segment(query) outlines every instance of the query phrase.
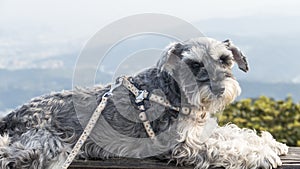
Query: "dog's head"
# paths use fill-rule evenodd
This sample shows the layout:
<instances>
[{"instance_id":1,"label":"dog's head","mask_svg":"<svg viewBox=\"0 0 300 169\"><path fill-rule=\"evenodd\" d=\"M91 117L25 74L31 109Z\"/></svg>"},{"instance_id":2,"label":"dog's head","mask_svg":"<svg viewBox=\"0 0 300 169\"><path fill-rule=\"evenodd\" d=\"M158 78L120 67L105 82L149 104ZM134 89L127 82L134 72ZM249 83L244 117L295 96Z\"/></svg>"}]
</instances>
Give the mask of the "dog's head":
<instances>
[{"instance_id":1,"label":"dog's head","mask_svg":"<svg viewBox=\"0 0 300 169\"><path fill-rule=\"evenodd\" d=\"M210 38L202 37L189 40L184 42L174 43L169 46L164 53L162 58L158 62L157 67L162 71L168 72L177 82L187 98L189 103L196 106L206 108L212 112L215 112L223 109L226 105L230 103L240 94L241 90L238 83L235 79L232 73L232 68L235 62L237 63L240 69L246 72L248 71L248 64L245 57L239 49L228 40L222 42Z\"/></svg>"}]
</instances>

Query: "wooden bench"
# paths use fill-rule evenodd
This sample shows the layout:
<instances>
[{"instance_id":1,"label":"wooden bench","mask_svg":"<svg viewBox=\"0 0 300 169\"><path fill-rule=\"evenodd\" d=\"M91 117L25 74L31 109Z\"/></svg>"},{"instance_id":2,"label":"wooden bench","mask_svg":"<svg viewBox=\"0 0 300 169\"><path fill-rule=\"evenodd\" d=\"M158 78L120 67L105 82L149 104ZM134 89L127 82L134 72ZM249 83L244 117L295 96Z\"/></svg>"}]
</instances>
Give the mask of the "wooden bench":
<instances>
[{"instance_id":1,"label":"wooden bench","mask_svg":"<svg viewBox=\"0 0 300 169\"><path fill-rule=\"evenodd\" d=\"M182 169L193 169L193 167L184 167L176 166L173 163L167 164L167 162L163 162L153 159L146 159L142 160L138 159L131 159L121 158L119 159L112 159L97 161L74 161L72 164L69 168L70 169L175 169L173 168ZM283 164L279 169L300 169L300 147L290 147L288 155L284 156L281 157Z\"/></svg>"}]
</instances>

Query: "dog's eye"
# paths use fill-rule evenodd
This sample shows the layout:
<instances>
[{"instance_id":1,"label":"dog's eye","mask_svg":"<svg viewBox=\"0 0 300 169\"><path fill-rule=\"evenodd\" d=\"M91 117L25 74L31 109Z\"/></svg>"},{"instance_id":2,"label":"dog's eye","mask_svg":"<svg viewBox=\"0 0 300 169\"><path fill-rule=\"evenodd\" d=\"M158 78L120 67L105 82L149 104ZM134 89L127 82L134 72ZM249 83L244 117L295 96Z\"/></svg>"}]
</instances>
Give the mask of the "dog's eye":
<instances>
[{"instance_id":1,"label":"dog's eye","mask_svg":"<svg viewBox=\"0 0 300 169\"><path fill-rule=\"evenodd\" d=\"M204 66L203 63L195 62L192 63L192 68L195 69L197 69Z\"/></svg>"},{"instance_id":2,"label":"dog's eye","mask_svg":"<svg viewBox=\"0 0 300 169\"><path fill-rule=\"evenodd\" d=\"M230 59L231 58L227 55L222 55L219 59L220 63L223 64L228 64Z\"/></svg>"},{"instance_id":3,"label":"dog's eye","mask_svg":"<svg viewBox=\"0 0 300 169\"><path fill-rule=\"evenodd\" d=\"M195 70L202 68L200 67L204 67L204 64L202 62L194 61L196 60L187 59L183 61L192 69Z\"/></svg>"}]
</instances>

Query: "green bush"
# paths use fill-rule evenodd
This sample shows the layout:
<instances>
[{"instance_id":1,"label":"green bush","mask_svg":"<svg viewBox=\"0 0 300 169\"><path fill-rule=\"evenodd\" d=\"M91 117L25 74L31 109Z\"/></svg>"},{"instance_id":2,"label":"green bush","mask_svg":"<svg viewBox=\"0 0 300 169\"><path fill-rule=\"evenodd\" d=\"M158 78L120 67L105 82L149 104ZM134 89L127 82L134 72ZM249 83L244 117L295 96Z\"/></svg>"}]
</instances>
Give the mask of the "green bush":
<instances>
[{"instance_id":1,"label":"green bush","mask_svg":"<svg viewBox=\"0 0 300 169\"><path fill-rule=\"evenodd\" d=\"M221 126L230 122L242 127L254 129L258 132L263 131L268 131L279 141L285 143L290 146L300 146L300 103L294 103L291 97L289 97L284 100L276 100L269 98L265 96L262 96L257 99L244 99L236 102L228 106L223 113L218 116L220 124Z\"/></svg>"}]
</instances>

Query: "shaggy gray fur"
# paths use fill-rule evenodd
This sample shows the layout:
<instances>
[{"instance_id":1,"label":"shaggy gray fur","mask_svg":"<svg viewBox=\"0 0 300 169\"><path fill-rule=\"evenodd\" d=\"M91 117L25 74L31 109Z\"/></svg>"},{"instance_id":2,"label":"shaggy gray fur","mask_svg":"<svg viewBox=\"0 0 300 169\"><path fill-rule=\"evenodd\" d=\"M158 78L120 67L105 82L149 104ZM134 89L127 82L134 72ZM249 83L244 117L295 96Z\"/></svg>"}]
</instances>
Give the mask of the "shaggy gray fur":
<instances>
[{"instance_id":1,"label":"shaggy gray fur","mask_svg":"<svg viewBox=\"0 0 300 169\"><path fill-rule=\"evenodd\" d=\"M139 112L134 101L136 97L123 86L119 86L115 89L99 119L91 135L83 146L78 158L91 159L103 159L111 157L126 157L145 158L149 153L158 152L156 156L175 160L180 164L194 165L198 168L206 168L212 165L219 166L217 157L209 159L211 151L205 149L205 143L196 140L196 133L201 132L205 120L200 122L197 114L185 117L175 111L165 108L155 102L145 101L146 112L157 138L157 142L151 142L138 116ZM100 102L103 94L109 91L109 87L98 86L91 88L79 88L73 91L64 91L43 96L33 99L28 103L23 105L0 120L0 168L5 169L26 169L59 168L59 161L63 161L74 145L81 134L90 117ZM137 88L147 90L167 98L173 106L190 105L205 109L211 114L223 109L225 105L231 102L239 93L238 85L233 78L231 70L233 58L231 50L227 44L207 38L199 38L180 43L171 44L156 65L140 73L133 77L133 83Z\"/></svg>"}]
</instances>

